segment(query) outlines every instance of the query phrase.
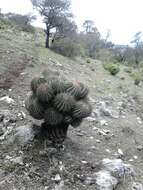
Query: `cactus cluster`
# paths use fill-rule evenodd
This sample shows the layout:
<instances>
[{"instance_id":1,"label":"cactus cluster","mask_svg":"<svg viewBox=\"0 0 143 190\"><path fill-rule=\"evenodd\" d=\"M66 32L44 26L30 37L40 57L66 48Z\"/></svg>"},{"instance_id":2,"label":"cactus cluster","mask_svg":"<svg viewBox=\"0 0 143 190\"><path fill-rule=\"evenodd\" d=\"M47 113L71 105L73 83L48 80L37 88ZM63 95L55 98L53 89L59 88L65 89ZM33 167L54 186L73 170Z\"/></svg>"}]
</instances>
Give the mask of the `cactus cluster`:
<instances>
[{"instance_id":1,"label":"cactus cluster","mask_svg":"<svg viewBox=\"0 0 143 190\"><path fill-rule=\"evenodd\" d=\"M68 126L70 125L74 127L78 127L82 122L84 118L88 117L91 113L92 109L87 97L89 92L88 88L82 83L78 82L74 83L54 77L47 77L45 78L34 78L31 82L31 87L32 93L27 99L25 102L25 106L31 116L36 119L40 120L44 119L44 123L43 127L47 128L48 133L50 130L54 137L58 139L61 133L62 138L64 135L62 134L65 129L63 130L61 126ZM57 131L59 127L60 132L57 132ZM52 131L57 130L54 132ZM57 133L57 138L56 136Z\"/></svg>"}]
</instances>

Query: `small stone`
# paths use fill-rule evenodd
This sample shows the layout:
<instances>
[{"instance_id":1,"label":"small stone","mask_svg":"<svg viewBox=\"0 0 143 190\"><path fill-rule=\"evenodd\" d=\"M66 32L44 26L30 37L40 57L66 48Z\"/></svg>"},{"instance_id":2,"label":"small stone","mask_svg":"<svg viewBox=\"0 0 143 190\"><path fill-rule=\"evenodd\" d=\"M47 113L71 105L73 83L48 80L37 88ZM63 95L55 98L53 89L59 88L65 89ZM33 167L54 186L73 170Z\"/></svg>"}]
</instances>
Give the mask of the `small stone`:
<instances>
[{"instance_id":1,"label":"small stone","mask_svg":"<svg viewBox=\"0 0 143 190\"><path fill-rule=\"evenodd\" d=\"M23 158L21 157L18 157L10 159L10 161L16 164L23 165L24 165L23 160Z\"/></svg>"},{"instance_id":2,"label":"small stone","mask_svg":"<svg viewBox=\"0 0 143 190\"><path fill-rule=\"evenodd\" d=\"M122 156L124 155L123 151L120 149L118 149L118 153Z\"/></svg>"},{"instance_id":3,"label":"small stone","mask_svg":"<svg viewBox=\"0 0 143 190\"><path fill-rule=\"evenodd\" d=\"M9 96L5 96L1 98L0 97L0 101L3 101L7 103L8 104L13 104L15 101L11 98Z\"/></svg>"},{"instance_id":4,"label":"small stone","mask_svg":"<svg viewBox=\"0 0 143 190\"><path fill-rule=\"evenodd\" d=\"M90 122L92 122L96 121L96 119L92 117L87 117L86 120Z\"/></svg>"},{"instance_id":5,"label":"small stone","mask_svg":"<svg viewBox=\"0 0 143 190\"><path fill-rule=\"evenodd\" d=\"M108 149L106 149L106 152L110 153L112 152Z\"/></svg>"},{"instance_id":6,"label":"small stone","mask_svg":"<svg viewBox=\"0 0 143 190\"><path fill-rule=\"evenodd\" d=\"M55 182L60 182L61 180L61 178L59 174L56 174L55 178L54 179Z\"/></svg>"},{"instance_id":7,"label":"small stone","mask_svg":"<svg viewBox=\"0 0 143 190\"><path fill-rule=\"evenodd\" d=\"M84 134L82 133L78 133L75 135L80 136L84 136Z\"/></svg>"},{"instance_id":8,"label":"small stone","mask_svg":"<svg viewBox=\"0 0 143 190\"><path fill-rule=\"evenodd\" d=\"M111 176L110 172L109 172L105 170L102 170L97 173L96 174L96 182L98 189L105 190L111 190L115 189L118 183L118 181L115 177Z\"/></svg>"},{"instance_id":9,"label":"small stone","mask_svg":"<svg viewBox=\"0 0 143 190\"><path fill-rule=\"evenodd\" d=\"M108 126L108 124L106 120L101 120L100 123L101 126Z\"/></svg>"},{"instance_id":10,"label":"small stone","mask_svg":"<svg viewBox=\"0 0 143 190\"><path fill-rule=\"evenodd\" d=\"M84 161L81 161L82 164L87 164L89 162L82 160Z\"/></svg>"},{"instance_id":11,"label":"small stone","mask_svg":"<svg viewBox=\"0 0 143 190\"><path fill-rule=\"evenodd\" d=\"M133 182L132 187L131 185L131 190L143 190L143 184L137 182Z\"/></svg>"},{"instance_id":12,"label":"small stone","mask_svg":"<svg viewBox=\"0 0 143 190\"><path fill-rule=\"evenodd\" d=\"M142 124L143 122L140 117L137 117L137 122L140 124Z\"/></svg>"},{"instance_id":13,"label":"small stone","mask_svg":"<svg viewBox=\"0 0 143 190\"><path fill-rule=\"evenodd\" d=\"M138 147L137 145L137 150L142 151L143 150L143 146L139 145Z\"/></svg>"},{"instance_id":14,"label":"small stone","mask_svg":"<svg viewBox=\"0 0 143 190\"><path fill-rule=\"evenodd\" d=\"M107 134L111 133L110 132L109 130L105 129L102 130Z\"/></svg>"},{"instance_id":15,"label":"small stone","mask_svg":"<svg viewBox=\"0 0 143 190\"><path fill-rule=\"evenodd\" d=\"M95 146L91 146L91 150L92 148L93 150L97 148Z\"/></svg>"},{"instance_id":16,"label":"small stone","mask_svg":"<svg viewBox=\"0 0 143 190\"><path fill-rule=\"evenodd\" d=\"M134 155L133 157L136 161L138 158L138 156Z\"/></svg>"}]
</instances>

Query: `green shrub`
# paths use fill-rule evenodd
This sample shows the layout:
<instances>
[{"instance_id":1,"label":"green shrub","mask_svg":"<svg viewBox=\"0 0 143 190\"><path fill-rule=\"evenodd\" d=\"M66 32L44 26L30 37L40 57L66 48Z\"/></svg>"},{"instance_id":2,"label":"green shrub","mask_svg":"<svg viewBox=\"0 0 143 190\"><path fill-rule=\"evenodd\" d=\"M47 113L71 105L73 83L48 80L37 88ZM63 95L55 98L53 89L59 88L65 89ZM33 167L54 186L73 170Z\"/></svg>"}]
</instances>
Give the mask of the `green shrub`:
<instances>
[{"instance_id":1,"label":"green shrub","mask_svg":"<svg viewBox=\"0 0 143 190\"><path fill-rule=\"evenodd\" d=\"M6 19L5 19L1 17L0 20L0 30L6 29L10 27L8 26L12 26L11 22Z\"/></svg>"},{"instance_id":2,"label":"green shrub","mask_svg":"<svg viewBox=\"0 0 143 190\"><path fill-rule=\"evenodd\" d=\"M108 70L109 71L111 75L116 75L120 70L119 66L117 64L111 63L109 64L105 64L103 65L105 70Z\"/></svg>"},{"instance_id":3,"label":"green shrub","mask_svg":"<svg viewBox=\"0 0 143 190\"><path fill-rule=\"evenodd\" d=\"M81 55L81 49L80 45L75 42L72 40L68 38L64 38L60 39L54 40L56 41L52 44L51 49L55 52L70 58L73 58Z\"/></svg>"},{"instance_id":4,"label":"green shrub","mask_svg":"<svg viewBox=\"0 0 143 190\"><path fill-rule=\"evenodd\" d=\"M90 59L87 59L86 61L87 63L91 63Z\"/></svg>"},{"instance_id":5,"label":"green shrub","mask_svg":"<svg viewBox=\"0 0 143 190\"><path fill-rule=\"evenodd\" d=\"M35 29L31 24L31 22L34 18L34 16L27 15L23 15L12 13L6 13L8 14L4 14L0 15L0 29L15 28L18 30L31 33L35 33Z\"/></svg>"},{"instance_id":6,"label":"green shrub","mask_svg":"<svg viewBox=\"0 0 143 190\"><path fill-rule=\"evenodd\" d=\"M134 83L134 84L138 86L142 80L142 78L140 74L141 73L136 73L133 75Z\"/></svg>"}]
</instances>

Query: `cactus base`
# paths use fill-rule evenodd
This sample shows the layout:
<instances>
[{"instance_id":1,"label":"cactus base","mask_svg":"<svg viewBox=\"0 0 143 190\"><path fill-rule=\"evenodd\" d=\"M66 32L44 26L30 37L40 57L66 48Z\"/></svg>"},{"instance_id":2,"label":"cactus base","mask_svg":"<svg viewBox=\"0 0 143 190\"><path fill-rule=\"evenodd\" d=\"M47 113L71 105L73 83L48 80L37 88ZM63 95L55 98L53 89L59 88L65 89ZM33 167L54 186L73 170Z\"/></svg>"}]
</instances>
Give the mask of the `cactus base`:
<instances>
[{"instance_id":1,"label":"cactus base","mask_svg":"<svg viewBox=\"0 0 143 190\"><path fill-rule=\"evenodd\" d=\"M42 126L42 133L46 135L44 136L49 140L53 142L54 144L57 143L55 144L60 144L64 142L67 136L67 133L69 125L64 123L61 124L56 126L52 126L48 125L45 123L43 123Z\"/></svg>"}]
</instances>

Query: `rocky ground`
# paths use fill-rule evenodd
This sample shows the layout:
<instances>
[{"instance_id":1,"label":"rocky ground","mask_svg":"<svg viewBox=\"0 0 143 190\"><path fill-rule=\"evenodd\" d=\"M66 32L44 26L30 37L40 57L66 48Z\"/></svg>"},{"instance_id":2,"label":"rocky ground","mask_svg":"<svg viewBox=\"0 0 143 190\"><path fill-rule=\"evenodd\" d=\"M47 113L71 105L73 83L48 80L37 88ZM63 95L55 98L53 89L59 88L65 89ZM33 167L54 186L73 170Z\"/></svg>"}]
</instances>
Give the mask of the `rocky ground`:
<instances>
[{"instance_id":1,"label":"rocky ground","mask_svg":"<svg viewBox=\"0 0 143 190\"><path fill-rule=\"evenodd\" d=\"M95 60L91 60L91 63L86 63L86 60L78 60L72 61L46 50L39 45L37 46L26 36L21 35L18 39L23 38L27 39L27 42L21 51L27 55L29 64L26 64L25 68L21 68L18 76L7 89L1 88L0 91L0 189L5 190L88 190L143 190L143 143L142 139L143 133L143 113L142 115L143 102L142 98L143 84L136 88L128 73L124 72L124 66L116 77L110 76L108 72L104 70L100 61ZM24 106L24 101L30 90L29 86L31 79L35 76L44 75L50 71L65 77L71 80L78 80L88 85L90 89L90 100L93 107L93 112L91 116L85 120L79 128L75 129L70 127L68 133L68 137L62 146L53 146L47 141L41 138L37 134L39 129L40 123L32 119L28 114ZM15 57L19 48L15 47L11 53ZM33 47L33 51L28 54L26 47ZM5 52L4 57L9 57L9 52ZM10 34L11 44L14 44L13 40ZM36 47L38 53L33 56Z\"/></svg>"}]
</instances>

